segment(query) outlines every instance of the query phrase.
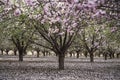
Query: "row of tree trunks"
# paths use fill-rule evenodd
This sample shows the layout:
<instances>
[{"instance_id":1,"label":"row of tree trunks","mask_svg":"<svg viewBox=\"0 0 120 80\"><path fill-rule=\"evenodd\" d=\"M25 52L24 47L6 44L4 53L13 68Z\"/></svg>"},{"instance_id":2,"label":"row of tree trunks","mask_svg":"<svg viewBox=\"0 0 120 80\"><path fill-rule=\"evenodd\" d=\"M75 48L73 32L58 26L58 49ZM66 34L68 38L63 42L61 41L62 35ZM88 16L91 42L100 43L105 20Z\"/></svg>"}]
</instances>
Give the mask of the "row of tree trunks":
<instances>
[{"instance_id":1,"label":"row of tree trunks","mask_svg":"<svg viewBox=\"0 0 120 80\"><path fill-rule=\"evenodd\" d=\"M50 57L50 52L48 51L42 51L42 53L44 57L49 55ZM40 50L36 50L37 52L37 57L41 56L40 55Z\"/></svg>"}]
</instances>

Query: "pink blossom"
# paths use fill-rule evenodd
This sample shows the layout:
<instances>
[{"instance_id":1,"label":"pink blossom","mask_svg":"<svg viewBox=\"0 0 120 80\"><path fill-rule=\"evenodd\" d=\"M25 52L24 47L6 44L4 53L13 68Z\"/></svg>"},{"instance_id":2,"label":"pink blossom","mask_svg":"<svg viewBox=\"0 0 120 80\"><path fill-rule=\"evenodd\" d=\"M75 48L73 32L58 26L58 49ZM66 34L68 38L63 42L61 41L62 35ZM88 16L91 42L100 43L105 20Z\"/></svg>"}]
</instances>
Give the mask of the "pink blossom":
<instances>
[{"instance_id":1,"label":"pink blossom","mask_svg":"<svg viewBox=\"0 0 120 80\"><path fill-rule=\"evenodd\" d=\"M111 30L111 32L115 32L117 29L117 27L112 27Z\"/></svg>"},{"instance_id":2,"label":"pink blossom","mask_svg":"<svg viewBox=\"0 0 120 80\"><path fill-rule=\"evenodd\" d=\"M70 31L69 27L67 30L68 34Z\"/></svg>"},{"instance_id":3,"label":"pink blossom","mask_svg":"<svg viewBox=\"0 0 120 80\"><path fill-rule=\"evenodd\" d=\"M8 4L9 0L4 0L2 1L6 4Z\"/></svg>"},{"instance_id":4,"label":"pink blossom","mask_svg":"<svg viewBox=\"0 0 120 80\"><path fill-rule=\"evenodd\" d=\"M71 4L73 3L77 3L81 0L67 0L67 2Z\"/></svg>"},{"instance_id":5,"label":"pink blossom","mask_svg":"<svg viewBox=\"0 0 120 80\"><path fill-rule=\"evenodd\" d=\"M74 3L77 3L81 0L74 0Z\"/></svg>"},{"instance_id":6,"label":"pink blossom","mask_svg":"<svg viewBox=\"0 0 120 80\"><path fill-rule=\"evenodd\" d=\"M67 21L67 19L63 19L63 23L66 23Z\"/></svg>"},{"instance_id":7,"label":"pink blossom","mask_svg":"<svg viewBox=\"0 0 120 80\"><path fill-rule=\"evenodd\" d=\"M45 19L42 19L41 22L41 24L44 24L45 23Z\"/></svg>"},{"instance_id":8,"label":"pink blossom","mask_svg":"<svg viewBox=\"0 0 120 80\"><path fill-rule=\"evenodd\" d=\"M33 3L33 1L31 0L25 0L25 1L27 5L32 5Z\"/></svg>"},{"instance_id":9,"label":"pink blossom","mask_svg":"<svg viewBox=\"0 0 120 80\"><path fill-rule=\"evenodd\" d=\"M81 10L83 7L81 3L79 3L76 7L77 10Z\"/></svg>"},{"instance_id":10,"label":"pink blossom","mask_svg":"<svg viewBox=\"0 0 120 80\"><path fill-rule=\"evenodd\" d=\"M74 0L67 0L67 2L71 4L71 2L72 4Z\"/></svg>"},{"instance_id":11,"label":"pink blossom","mask_svg":"<svg viewBox=\"0 0 120 80\"><path fill-rule=\"evenodd\" d=\"M106 12L102 10L98 10L92 17L100 17L101 15L105 15L106 13Z\"/></svg>"},{"instance_id":12,"label":"pink blossom","mask_svg":"<svg viewBox=\"0 0 120 80\"><path fill-rule=\"evenodd\" d=\"M71 36L74 32L72 29L70 32L70 34Z\"/></svg>"},{"instance_id":13,"label":"pink blossom","mask_svg":"<svg viewBox=\"0 0 120 80\"><path fill-rule=\"evenodd\" d=\"M95 13L92 17L99 17L100 16L100 12L99 11Z\"/></svg>"},{"instance_id":14,"label":"pink blossom","mask_svg":"<svg viewBox=\"0 0 120 80\"><path fill-rule=\"evenodd\" d=\"M14 15L17 16L21 15L21 10L18 8L14 11Z\"/></svg>"},{"instance_id":15,"label":"pink blossom","mask_svg":"<svg viewBox=\"0 0 120 80\"><path fill-rule=\"evenodd\" d=\"M58 17L55 19L59 22L62 20L60 19L62 18Z\"/></svg>"},{"instance_id":16,"label":"pink blossom","mask_svg":"<svg viewBox=\"0 0 120 80\"><path fill-rule=\"evenodd\" d=\"M3 9L6 11L8 11L12 9L13 8L8 7L10 8L7 7Z\"/></svg>"},{"instance_id":17,"label":"pink blossom","mask_svg":"<svg viewBox=\"0 0 120 80\"><path fill-rule=\"evenodd\" d=\"M46 13L48 12L51 5L49 4L51 3L47 3L44 7L45 14Z\"/></svg>"},{"instance_id":18,"label":"pink blossom","mask_svg":"<svg viewBox=\"0 0 120 80\"><path fill-rule=\"evenodd\" d=\"M25 3L30 6L35 6L37 3L37 1L33 0L25 0Z\"/></svg>"},{"instance_id":19,"label":"pink blossom","mask_svg":"<svg viewBox=\"0 0 120 80\"><path fill-rule=\"evenodd\" d=\"M77 23L73 23L72 27L73 26L74 29L77 25Z\"/></svg>"},{"instance_id":20,"label":"pink blossom","mask_svg":"<svg viewBox=\"0 0 120 80\"><path fill-rule=\"evenodd\" d=\"M105 2L105 0L99 0L98 3L99 4L104 4Z\"/></svg>"},{"instance_id":21,"label":"pink blossom","mask_svg":"<svg viewBox=\"0 0 120 80\"><path fill-rule=\"evenodd\" d=\"M94 31L97 33L100 31L98 28Z\"/></svg>"},{"instance_id":22,"label":"pink blossom","mask_svg":"<svg viewBox=\"0 0 120 80\"><path fill-rule=\"evenodd\" d=\"M40 14L35 15L31 14L30 13L29 18L38 20L42 17L41 16Z\"/></svg>"},{"instance_id":23,"label":"pink blossom","mask_svg":"<svg viewBox=\"0 0 120 80\"><path fill-rule=\"evenodd\" d=\"M65 33L66 32L63 32L59 33L59 35L64 35Z\"/></svg>"},{"instance_id":24,"label":"pink blossom","mask_svg":"<svg viewBox=\"0 0 120 80\"><path fill-rule=\"evenodd\" d=\"M101 15L107 14L106 13L106 11L100 10L99 11Z\"/></svg>"},{"instance_id":25,"label":"pink blossom","mask_svg":"<svg viewBox=\"0 0 120 80\"><path fill-rule=\"evenodd\" d=\"M100 43L96 42L95 41L94 46L98 46L99 44Z\"/></svg>"},{"instance_id":26,"label":"pink blossom","mask_svg":"<svg viewBox=\"0 0 120 80\"><path fill-rule=\"evenodd\" d=\"M89 1L87 5L88 5L89 8L93 8L97 6L97 4L93 1Z\"/></svg>"},{"instance_id":27,"label":"pink blossom","mask_svg":"<svg viewBox=\"0 0 120 80\"><path fill-rule=\"evenodd\" d=\"M50 19L51 23L56 23L58 21L56 19L52 18L50 18L51 20Z\"/></svg>"},{"instance_id":28,"label":"pink blossom","mask_svg":"<svg viewBox=\"0 0 120 80\"><path fill-rule=\"evenodd\" d=\"M57 28L52 32L54 33L58 33L59 31L59 29Z\"/></svg>"}]
</instances>

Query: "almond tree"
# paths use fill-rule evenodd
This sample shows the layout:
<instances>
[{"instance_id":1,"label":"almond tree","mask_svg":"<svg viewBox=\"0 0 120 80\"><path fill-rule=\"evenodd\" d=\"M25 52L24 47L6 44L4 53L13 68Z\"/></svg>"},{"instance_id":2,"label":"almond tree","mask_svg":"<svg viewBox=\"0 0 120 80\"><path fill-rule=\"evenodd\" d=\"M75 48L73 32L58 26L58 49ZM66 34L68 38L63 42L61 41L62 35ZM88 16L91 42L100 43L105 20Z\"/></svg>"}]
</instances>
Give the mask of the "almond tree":
<instances>
[{"instance_id":1,"label":"almond tree","mask_svg":"<svg viewBox=\"0 0 120 80\"><path fill-rule=\"evenodd\" d=\"M43 0L23 0L23 2L17 2L20 4L15 4L14 7L10 5L9 4L9 0L6 1L8 2L3 2L7 5L11 6L14 11L14 15L19 17L20 16L23 14L27 15L29 17L28 21L29 19L28 25L34 27L39 34L39 36L44 38L49 44L50 46L40 44L35 42L37 44L44 47L49 49L53 51L58 55L59 69L64 69L64 61L65 55L68 49L71 45L75 38L78 32L83 28L89 24L90 17L91 18L95 18L95 17L105 13L104 11L96 9L98 8L96 7L103 3L102 1L102 3L96 0L65 0L55 1L47 0L49 1ZM7 9L9 13L10 10ZM24 24L24 21L23 22Z\"/></svg>"},{"instance_id":2,"label":"almond tree","mask_svg":"<svg viewBox=\"0 0 120 80\"><path fill-rule=\"evenodd\" d=\"M70 47L76 36L79 31L80 30L89 24L89 19L97 16L105 14L105 12L101 10L97 10L96 7L98 5L94 3L97 1L89 1L87 2L83 1L79 2L79 0L70 0L67 2L52 2L46 3L42 6L43 8L43 12L41 12L41 15L38 15L37 19L41 21L36 21L35 19L36 22L34 26L41 36L51 45L50 47L43 45L39 44L39 45L47 48L52 50L53 51L58 55L59 69L64 69L64 61L65 55L69 47ZM34 23L35 22L31 23L34 24ZM93 12L95 13L92 13ZM43 17L40 17L41 16Z\"/></svg>"},{"instance_id":3,"label":"almond tree","mask_svg":"<svg viewBox=\"0 0 120 80\"><path fill-rule=\"evenodd\" d=\"M34 29L28 27L26 26L30 26L26 23L28 23L28 20L26 15L22 14L20 13L22 13L20 9L19 8L15 8L17 7L16 4L14 4L8 0L7 1L3 1L3 5L0 6L2 9L3 7L0 17L1 17L1 21L0 23L2 27L3 25L3 30L5 35L6 33L6 36L14 45L18 51L19 53L19 61L23 61L23 57L26 53L26 50L27 48L30 44L29 38L30 39L34 38L33 37Z\"/></svg>"}]
</instances>

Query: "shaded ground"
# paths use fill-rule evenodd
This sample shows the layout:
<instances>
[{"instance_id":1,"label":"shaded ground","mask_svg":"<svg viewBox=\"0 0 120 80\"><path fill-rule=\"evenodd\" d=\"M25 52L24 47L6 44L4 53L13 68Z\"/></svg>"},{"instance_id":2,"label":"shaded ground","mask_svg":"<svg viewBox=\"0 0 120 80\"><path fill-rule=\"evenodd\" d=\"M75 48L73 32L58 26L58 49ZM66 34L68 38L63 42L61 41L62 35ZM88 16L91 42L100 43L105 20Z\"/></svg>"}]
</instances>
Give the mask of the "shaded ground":
<instances>
[{"instance_id":1,"label":"shaded ground","mask_svg":"<svg viewBox=\"0 0 120 80\"><path fill-rule=\"evenodd\" d=\"M56 69L58 68L57 58L56 57L52 57L30 58L26 57L24 62L18 62L16 57L11 57L13 58L8 57L0 58L0 80L120 80L120 60L118 59L109 60L105 61L104 60L100 58L101 59L96 58L94 63L89 63L89 59L82 58L78 59L74 58L66 58L65 63L65 70L60 71Z\"/></svg>"}]
</instances>

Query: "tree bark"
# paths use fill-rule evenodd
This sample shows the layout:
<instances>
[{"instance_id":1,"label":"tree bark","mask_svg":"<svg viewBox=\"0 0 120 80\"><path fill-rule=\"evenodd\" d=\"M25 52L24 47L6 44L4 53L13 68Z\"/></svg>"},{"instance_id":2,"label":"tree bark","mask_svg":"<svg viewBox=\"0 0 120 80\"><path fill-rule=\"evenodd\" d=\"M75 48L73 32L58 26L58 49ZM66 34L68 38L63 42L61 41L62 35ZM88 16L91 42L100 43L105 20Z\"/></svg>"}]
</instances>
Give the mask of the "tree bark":
<instances>
[{"instance_id":1,"label":"tree bark","mask_svg":"<svg viewBox=\"0 0 120 80\"><path fill-rule=\"evenodd\" d=\"M58 57L59 66L59 70L64 70L64 60L65 56L64 53L60 53Z\"/></svg>"},{"instance_id":2,"label":"tree bark","mask_svg":"<svg viewBox=\"0 0 120 80\"><path fill-rule=\"evenodd\" d=\"M94 56L92 52L90 54L90 62L94 62Z\"/></svg>"}]
</instances>

